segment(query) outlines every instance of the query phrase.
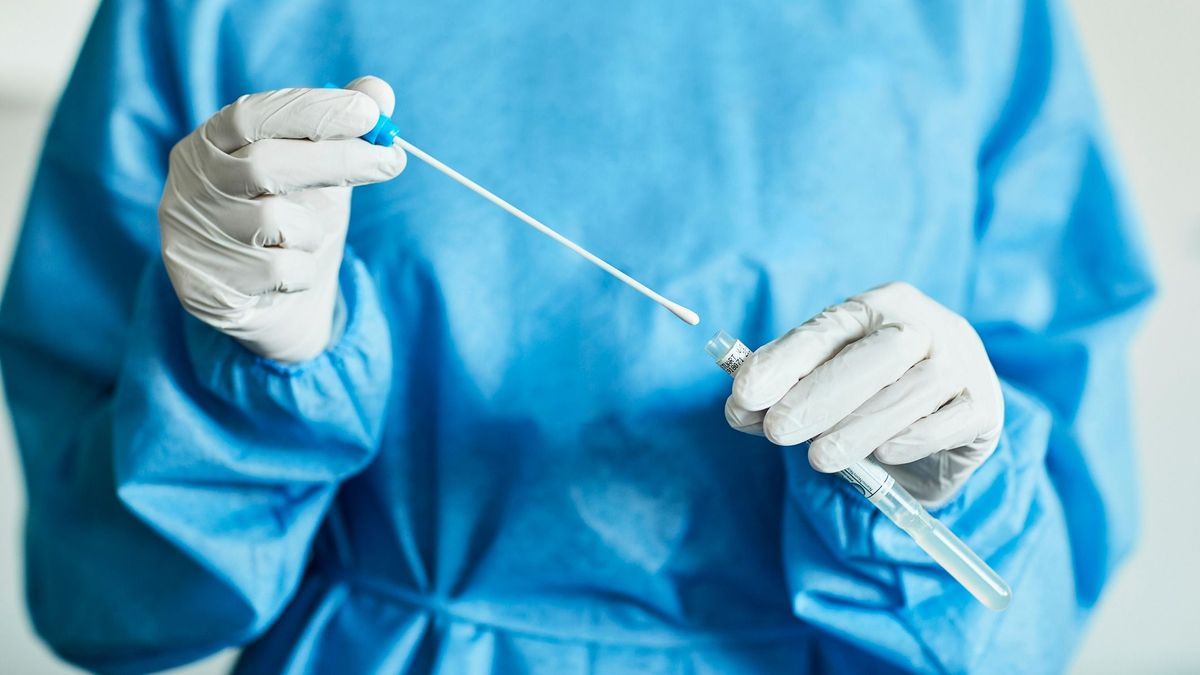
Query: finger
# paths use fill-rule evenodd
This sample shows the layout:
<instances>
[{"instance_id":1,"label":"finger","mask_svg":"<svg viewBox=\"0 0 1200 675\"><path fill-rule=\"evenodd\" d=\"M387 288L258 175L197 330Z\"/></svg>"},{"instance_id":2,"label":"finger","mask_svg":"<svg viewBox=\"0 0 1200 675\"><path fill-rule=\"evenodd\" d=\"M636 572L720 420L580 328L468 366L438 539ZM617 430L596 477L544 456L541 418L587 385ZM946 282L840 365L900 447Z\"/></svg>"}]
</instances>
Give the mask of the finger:
<instances>
[{"instance_id":1,"label":"finger","mask_svg":"<svg viewBox=\"0 0 1200 675\"><path fill-rule=\"evenodd\" d=\"M174 246L164 246L162 254L167 263L166 268L180 301L189 312L206 322L222 328L227 327L255 305L256 299L238 291L229 285L225 279L215 276L219 271L199 265L186 247Z\"/></svg>"},{"instance_id":2,"label":"finger","mask_svg":"<svg viewBox=\"0 0 1200 675\"><path fill-rule=\"evenodd\" d=\"M240 292L249 296L262 295L278 292L288 293L305 291L312 287L317 271L317 261L313 255L303 251L280 248L243 248L228 251L231 260L230 267L237 267L224 277L233 281L229 284Z\"/></svg>"},{"instance_id":3,"label":"finger","mask_svg":"<svg viewBox=\"0 0 1200 675\"><path fill-rule=\"evenodd\" d=\"M727 399L725 407L725 416L728 423L735 430L760 436L764 435L762 424L766 411L746 411L735 406L732 396Z\"/></svg>"},{"instance_id":4,"label":"finger","mask_svg":"<svg viewBox=\"0 0 1200 675\"><path fill-rule=\"evenodd\" d=\"M973 399L965 392L937 411L915 422L875 449L875 457L882 463L892 465L911 463L941 451L970 445L980 436L981 430Z\"/></svg>"},{"instance_id":5,"label":"finger","mask_svg":"<svg viewBox=\"0 0 1200 675\"><path fill-rule=\"evenodd\" d=\"M809 462L815 470L828 473L842 470L868 456L877 448L918 420L934 412L956 396L961 390L945 372L941 361L928 359L918 363L906 372L900 379L884 388L812 442L809 451Z\"/></svg>"},{"instance_id":6,"label":"finger","mask_svg":"<svg viewBox=\"0 0 1200 675\"><path fill-rule=\"evenodd\" d=\"M226 194L247 197L287 194L312 188L353 186L386 181L398 175L405 167L407 155L392 148L378 146L356 140L334 140L317 143L302 140L270 139L260 141L236 151L218 171L211 172L213 183Z\"/></svg>"},{"instance_id":7,"label":"finger","mask_svg":"<svg viewBox=\"0 0 1200 675\"><path fill-rule=\"evenodd\" d=\"M260 237L253 245L288 248L312 253L317 251L332 231L330 223L347 223L350 206L349 192L344 189L330 188L304 191L282 196L268 195L250 201L262 204L263 212L260 223Z\"/></svg>"},{"instance_id":8,"label":"finger","mask_svg":"<svg viewBox=\"0 0 1200 675\"><path fill-rule=\"evenodd\" d=\"M346 85L345 89L358 91L364 93L374 100L383 115L391 116L394 110L395 96L393 89L387 82L377 77L368 75L354 80Z\"/></svg>"},{"instance_id":9,"label":"finger","mask_svg":"<svg viewBox=\"0 0 1200 675\"><path fill-rule=\"evenodd\" d=\"M265 195L251 201L257 204L261 212L259 226L255 239L249 243L256 246L289 248L307 252L314 252L324 237L326 229L314 221L314 214L316 210L305 196L322 194L320 189L288 195Z\"/></svg>"},{"instance_id":10,"label":"finger","mask_svg":"<svg viewBox=\"0 0 1200 675\"><path fill-rule=\"evenodd\" d=\"M762 424L765 417L766 411L752 411L739 407L731 395L725 402L725 417L730 426L736 430L763 436Z\"/></svg>"},{"instance_id":11,"label":"finger","mask_svg":"<svg viewBox=\"0 0 1200 675\"><path fill-rule=\"evenodd\" d=\"M827 430L888 385L898 380L914 365L928 356L930 341L927 332L910 325L888 324L842 350L837 356L816 368L792 387L779 401L768 410L764 420L764 433L773 442L780 445L793 445L806 441Z\"/></svg>"},{"instance_id":12,"label":"finger","mask_svg":"<svg viewBox=\"0 0 1200 675\"><path fill-rule=\"evenodd\" d=\"M220 221L220 232L248 247L283 247L312 252L323 242L328 227L325 221L344 222L349 210L349 195L343 189L305 191L285 196L265 195L257 198L224 200L218 209L204 215L212 222ZM203 203L195 208L204 209Z\"/></svg>"},{"instance_id":13,"label":"finger","mask_svg":"<svg viewBox=\"0 0 1200 675\"><path fill-rule=\"evenodd\" d=\"M836 355L849 344L864 337L869 331L871 310L860 301L848 301L825 310L802 325L762 347L749 357L739 370L733 386L733 394L736 405L744 410L764 410L774 405L802 378Z\"/></svg>"},{"instance_id":14,"label":"finger","mask_svg":"<svg viewBox=\"0 0 1200 675\"><path fill-rule=\"evenodd\" d=\"M304 139L315 141L358 138L371 129L379 119L379 107L370 95L346 89L308 88L293 88L246 95L222 109L205 124L202 132L207 141L223 152L230 153L258 141L268 139Z\"/></svg>"}]
</instances>

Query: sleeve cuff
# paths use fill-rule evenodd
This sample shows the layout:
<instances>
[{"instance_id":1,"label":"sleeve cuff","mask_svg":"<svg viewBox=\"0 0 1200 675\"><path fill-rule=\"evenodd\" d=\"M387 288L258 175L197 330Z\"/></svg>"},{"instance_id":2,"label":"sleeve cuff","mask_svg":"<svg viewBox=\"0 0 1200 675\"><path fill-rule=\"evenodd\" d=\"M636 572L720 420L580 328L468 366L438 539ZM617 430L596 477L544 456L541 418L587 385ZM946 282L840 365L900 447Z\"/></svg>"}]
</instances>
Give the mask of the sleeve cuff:
<instances>
[{"instance_id":1,"label":"sleeve cuff","mask_svg":"<svg viewBox=\"0 0 1200 675\"><path fill-rule=\"evenodd\" d=\"M184 337L188 356L201 388L250 416L291 417L323 435L372 446L380 435L392 374L392 343L388 325L372 279L364 264L348 248L339 273L339 310L330 347L312 359L297 363L285 363L255 354L230 337L185 313Z\"/></svg>"}]
</instances>

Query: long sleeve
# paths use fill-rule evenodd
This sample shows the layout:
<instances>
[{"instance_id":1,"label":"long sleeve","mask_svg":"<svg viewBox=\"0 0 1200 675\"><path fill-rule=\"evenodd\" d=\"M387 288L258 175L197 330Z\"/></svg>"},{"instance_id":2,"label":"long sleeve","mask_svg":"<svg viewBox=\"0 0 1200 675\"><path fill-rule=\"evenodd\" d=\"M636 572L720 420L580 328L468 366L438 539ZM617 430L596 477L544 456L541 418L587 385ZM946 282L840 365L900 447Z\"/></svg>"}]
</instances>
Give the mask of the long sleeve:
<instances>
[{"instance_id":1,"label":"long sleeve","mask_svg":"<svg viewBox=\"0 0 1200 675\"><path fill-rule=\"evenodd\" d=\"M136 673L176 665L254 638L269 626L297 587L311 541L340 483L370 462L379 442L391 375L391 342L371 276L349 250L340 275L346 322L341 340L314 360L288 368L257 357L182 311L158 258L155 212L171 144L185 133L172 87L169 18L164 3L115 1L103 2L48 134L0 313L0 360L23 463L28 499L25 549L28 601L36 629L58 654L90 670Z\"/></svg>"},{"instance_id":2,"label":"long sleeve","mask_svg":"<svg viewBox=\"0 0 1200 675\"><path fill-rule=\"evenodd\" d=\"M847 487L810 471L801 451L788 457L789 495L785 516L785 563L795 613L832 635L828 666L851 668L863 652L901 669L928 672L1058 672L1066 668L1085 621L1112 570L1133 544L1137 508L1127 386L1127 349L1138 318L1154 291L1133 220L1116 175L1079 51L1062 6L1033 2L1009 21L996 22L993 33L1016 54L980 147L974 278L965 314L982 336L1003 385L1007 418L999 447L955 500L935 513L1000 572L1014 588L1010 609L994 614L977 603L898 530Z\"/></svg>"}]
</instances>

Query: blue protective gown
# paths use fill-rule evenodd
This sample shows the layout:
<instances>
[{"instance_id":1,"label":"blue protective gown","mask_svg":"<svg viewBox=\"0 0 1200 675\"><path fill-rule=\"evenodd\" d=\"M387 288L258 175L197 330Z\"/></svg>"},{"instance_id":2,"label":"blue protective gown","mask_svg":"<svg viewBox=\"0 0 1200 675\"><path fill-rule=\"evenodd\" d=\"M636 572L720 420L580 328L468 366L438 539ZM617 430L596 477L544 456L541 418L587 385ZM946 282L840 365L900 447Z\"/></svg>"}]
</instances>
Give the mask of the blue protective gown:
<instances>
[{"instance_id":1,"label":"blue protective gown","mask_svg":"<svg viewBox=\"0 0 1200 675\"><path fill-rule=\"evenodd\" d=\"M103 2L48 135L2 309L0 355L30 494L26 542L29 605L39 633L62 657L98 671L134 672L187 662L232 645L245 645L240 673L727 673L939 671L1048 672L1064 668L1090 609L1134 538L1136 513L1124 352L1152 286L1074 39L1061 6L1002 1L933 6L892 2L570 3L326 0ZM348 313L347 331L327 353L295 367L260 359L182 311L159 261L155 212L173 143L243 92L346 81L365 72L385 77L398 91L397 122L410 140L702 314L706 327L694 330L418 162L394 182L356 190L342 285ZM999 449L939 515L1004 575L1016 594L1006 613L987 612L846 485L807 467L805 446L782 449L727 428L721 411L730 383L701 350L716 327L759 345L847 295L901 278L966 316L981 333L1004 384L1008 419Z\"/></svg>"}]
</instances>

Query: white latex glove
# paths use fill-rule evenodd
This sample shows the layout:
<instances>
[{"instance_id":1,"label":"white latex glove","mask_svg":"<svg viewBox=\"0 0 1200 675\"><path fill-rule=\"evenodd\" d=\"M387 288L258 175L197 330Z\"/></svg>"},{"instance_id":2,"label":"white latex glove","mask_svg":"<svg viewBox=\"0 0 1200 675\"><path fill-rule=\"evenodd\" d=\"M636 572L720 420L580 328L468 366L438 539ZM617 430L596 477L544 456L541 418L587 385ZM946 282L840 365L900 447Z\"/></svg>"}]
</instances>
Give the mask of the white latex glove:
<instances>
[{"instance_id":1,"label":"white latex glove","mask_svg":"<svg viewBox=\"0 0 1200 675\"><path fill-rule=\"evenodd\" d=\"M398 147L377 147L357 138L372 128L381 113L391 114L395 98L389 85L375 77L355 79L344 89L285 89L244 96L222 109L173 148L159 214L163 261L182 305L199 319L228 334L258 354L289 363L315 357L329 345L334 328L335 304L339 301L338 278L350 212L351 186L388 180L404 170L407 155Z\"/></svg>"},{"instance_id":2,"label":"white latex glove","mask_svg":"<svg viewBox=\"0 0 1200 675\"><path fill-rule=\"evenodd\" d=\"M764 435L775 444L791 446L813 439L808 452L809 463L819 472L836 472L872 454L908 491L929 506L945 503L996 448L1003 424L1003 401L999 383L980 339L968 322L906 283L894 283L868 291L830 308L755 352L739 369L725 410L728 422L737 430Z\"/></svg>"}]
</instances>

